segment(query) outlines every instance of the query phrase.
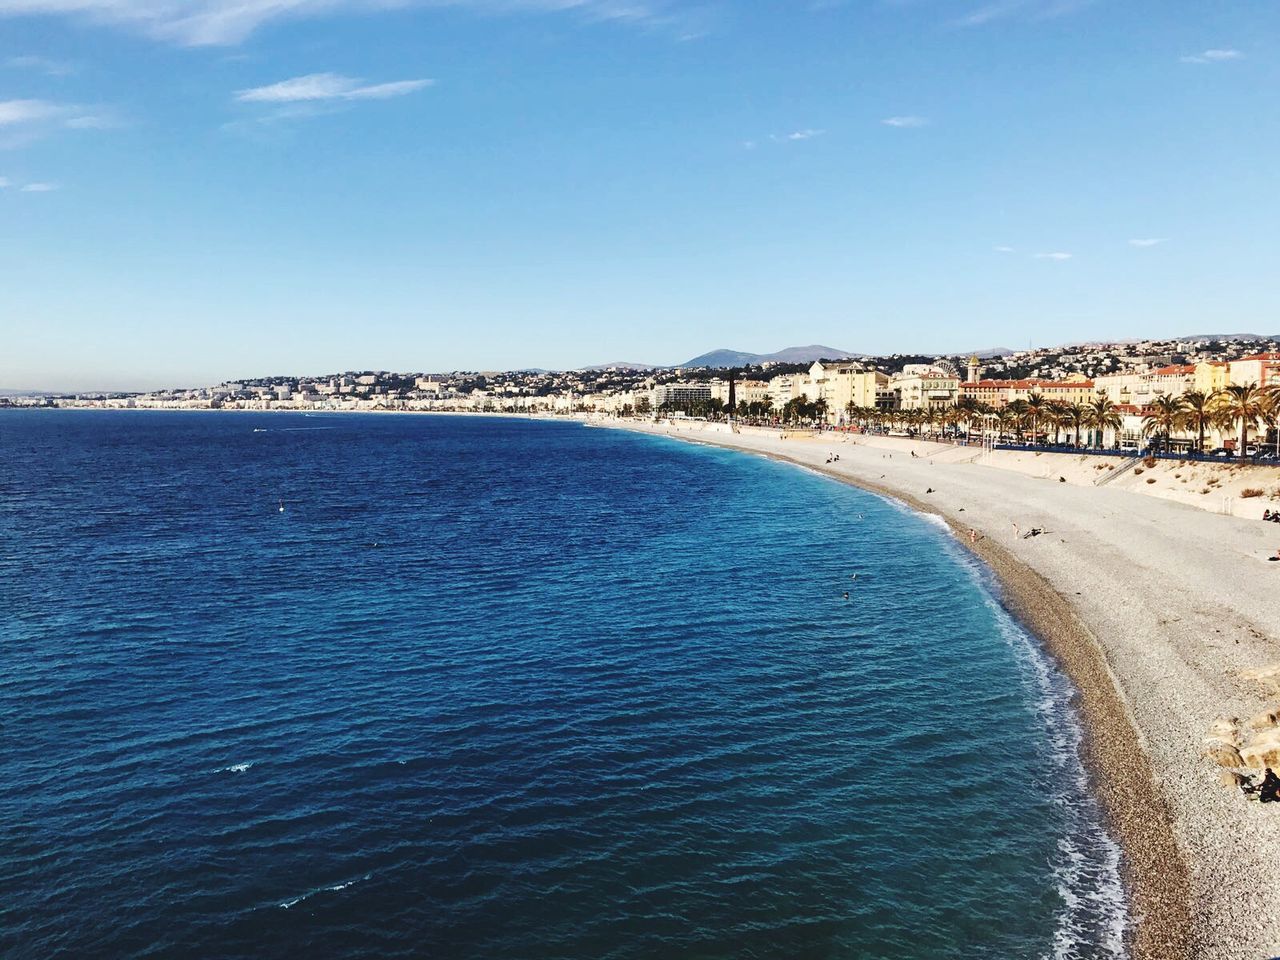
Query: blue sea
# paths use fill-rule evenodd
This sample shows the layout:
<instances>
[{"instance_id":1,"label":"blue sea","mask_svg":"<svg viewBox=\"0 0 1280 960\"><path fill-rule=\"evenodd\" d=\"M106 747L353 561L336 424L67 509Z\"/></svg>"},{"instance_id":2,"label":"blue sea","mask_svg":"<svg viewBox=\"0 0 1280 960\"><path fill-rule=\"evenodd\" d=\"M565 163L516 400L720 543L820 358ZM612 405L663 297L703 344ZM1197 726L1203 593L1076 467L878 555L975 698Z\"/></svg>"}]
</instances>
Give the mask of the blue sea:
<instances>
[{"instance_id":1,"label":"blue sea","mask_svg":"<svg viewBox=\"0 0 1280 960\"><path fill-rule=\"evenodd\" d=\"M417 416L0 410L0 957L18 958L706 958L1091 958L1123 956L1126 909L1117 850L1088 791L1070 688L1034 642L1003 612L983 571L930 519L813 473L738 453L572 423Z\"/></svg>"}]
</instances>

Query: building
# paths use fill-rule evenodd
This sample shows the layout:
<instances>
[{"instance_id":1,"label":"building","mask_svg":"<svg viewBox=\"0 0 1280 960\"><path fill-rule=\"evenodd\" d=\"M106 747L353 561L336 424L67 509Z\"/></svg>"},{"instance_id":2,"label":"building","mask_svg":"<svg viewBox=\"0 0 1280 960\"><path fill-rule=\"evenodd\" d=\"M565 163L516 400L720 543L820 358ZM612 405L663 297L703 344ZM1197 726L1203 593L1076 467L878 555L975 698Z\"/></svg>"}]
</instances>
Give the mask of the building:
<instances>
[{"instance_id":1,"label":"building","mask_svg":"<svg viewBox=\"0 0 1280 960\"><path fill-rule=\"evenodd\" d=\"M811 378L805 375L780 375L772 378L768 384L768 394L775 409L780 410L791 400L802 397L808 400L817 400L817 395L811 392L813 388Z\"/></svg>"},{"instance_id":2,"label":"building","mask_svg":"<svg viewBox=\"0 0 1280 960\"><path fill-rule=\"evenodd\" d=\"M851 406L857 408L873 408L879 405L881 394L887 391L890 377L878 371L864 371L858 364L823 362L814 363L809 372L809 397L826 401L826 417L829 423L840 424L848 422L848 412Z\"/></svg>"},{"instance_id":3,"label":"building","mask_svg":"<svg viewBox=\"0 0 1280 960\"><path fill-rule=\"evenodd\" d=\"M904 367L902 371L890 378L889 387L896 396L896 407L904 410L944 408L954 405L959 395L961 385L959 376L931 365L911 364Z\"/></svg>"},{"instance_id":4,"label":"building","mask_svg":"<svg viewBox=\"0 0 1280 960\"><path fill-rule=\"evenodd\" d=\"M671 383L654 386L651 397L651 405L654 410L659 410L665 407L680 409L686 409L698 401L707 401L712 399L712 389L709 383Z\"/></svg>"},{"instance_id":5,"label":"building","mask_svg":"<svg viewBox=\"0 0 1280 960\"><path fill-rule=\"evenodd\" d=\"M1160 396L1179 396L1196 387L1195 365L1172 365L1145 371L1127 371L1099 376L1094 378L1096 392L1105 396L1117 405L1131 404L1145 406Z\"/></svg>"},{"instance_id":6,"label":"building","mask_svg":"<svg viewBox=\"0 0 1280 960\"><path fill-rule=\"evenodd\" d=\"M1227 363L1220 361L1205 361L1195 365L1195 390L1209 396L1223 389L1229 383L1229 372Z\"/></svg>"},{"instance_id":7,"label":"building","mask_svg":"<svg viewBox=\"0 0 1280 960\"><path fill-rule=\"evenodd\" d=\"M1095 382L1081 377L1074 377L1061 381L1034 379L1008 380L982 380L961 385L959 395L972 398L983 404L998 409L1018 400L1026 400L1033 395L1039 395L1048 400L1064 403L1087 404L1096 398Z\"/></svg>"},{"instance_id":8,"label":"building","mask_svg":"<svg viewBox=\"0 0 1280 960\"><path fill-rule=\"evenodd\" d=\"M1244 385L1251 384L1263 387L1280 386L1280 352L1257 354L1230 361L1229 366L1229 382L1234 385Z\"/></svg>"}]
</instances>

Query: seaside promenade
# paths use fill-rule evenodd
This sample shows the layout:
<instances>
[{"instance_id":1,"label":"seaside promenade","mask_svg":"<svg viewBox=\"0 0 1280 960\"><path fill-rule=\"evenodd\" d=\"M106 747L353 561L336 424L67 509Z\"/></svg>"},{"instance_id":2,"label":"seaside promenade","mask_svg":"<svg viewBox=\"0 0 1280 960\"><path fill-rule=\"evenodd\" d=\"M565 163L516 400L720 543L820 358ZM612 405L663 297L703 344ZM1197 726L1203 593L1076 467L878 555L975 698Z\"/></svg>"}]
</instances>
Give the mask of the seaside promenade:
<instances>
[{"instance_id":1,"label":"seaside promenade","mask_svg":"<svg viewBox=\"0 0 1280 960\"><path fill-rule=\"evenodd\" d=\"M1207 731L1217 717L1251 717L1274 705L1277 697L1240 673L1280 661L1280 563L1267 562L1280 546L1280 527L1248 516L1220 515L1184 502L1110 486L1060 481L1058 468L997 469L956 454L957 448L914 440L827 433L811 436L696 422L607 421L608 425L732 448L786 460L893 497L948 520L960 541L980 555L1000 577L1006 604L1044 641L1076 683L1087 731L1086 758L1125 854L1135 920L1134 957L1252 960L1280 956L1280 808L1253 803L1218 779L1222 770L1202 755ZM1035 527L1044 534L1024 538Z\"/></svg>"}]
</instances>

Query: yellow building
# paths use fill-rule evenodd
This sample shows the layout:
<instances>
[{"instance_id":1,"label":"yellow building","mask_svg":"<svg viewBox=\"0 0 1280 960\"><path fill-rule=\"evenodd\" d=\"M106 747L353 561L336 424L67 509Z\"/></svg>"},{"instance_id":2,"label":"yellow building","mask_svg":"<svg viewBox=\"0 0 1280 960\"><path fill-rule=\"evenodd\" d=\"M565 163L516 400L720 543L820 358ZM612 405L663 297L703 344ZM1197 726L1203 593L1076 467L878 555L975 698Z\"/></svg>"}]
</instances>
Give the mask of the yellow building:
<instances>
[{"instance_id":1,"label":"yellow building","mask_svg":"<svg viewBox=\"0 0 1280 960\"><path fill-rule=\"evenodd\" d=\"M966 383L960 386L960 396L973 398L984 404L996 408L1004 407L1016 400L1026 400L1033 395L1040 395L1047 400L1065 403L1086 404L1093 401L1097 395L1095 382L1082 377L1074 376L1062 381L1055 381L1036 379L1008 380L983 380L976 383Z\"/></svg>"},{"instance_id":2,"label":"yellow building","mask_svg":"<svg viewBox=\"0 0 1280 960\"><path fill-rule=\"evenodd\" d=\"M1229 383L1229 368L1225 362L1217 361L1204 361L1195 365L1195 390L1207 395L1212 394L1224 388Z\"/></svg>"},{"instance_id":3,"label":"yellow building","mask_svg":"<svg viewBox=\"0 0 1280 960\"><path fill-rule=\"evenodd\" d=\"M877 371L862 371L857 364L824 362L820 361L812 365L809 372L810 385L806 393L812 399L824 399L827 404L827 421L834 424L840 424L848 421L848 411L851 404L855 407L874 408L877 404L877 395L885 390L889 382L888 375Z\"/></svg>"}]
</instances>

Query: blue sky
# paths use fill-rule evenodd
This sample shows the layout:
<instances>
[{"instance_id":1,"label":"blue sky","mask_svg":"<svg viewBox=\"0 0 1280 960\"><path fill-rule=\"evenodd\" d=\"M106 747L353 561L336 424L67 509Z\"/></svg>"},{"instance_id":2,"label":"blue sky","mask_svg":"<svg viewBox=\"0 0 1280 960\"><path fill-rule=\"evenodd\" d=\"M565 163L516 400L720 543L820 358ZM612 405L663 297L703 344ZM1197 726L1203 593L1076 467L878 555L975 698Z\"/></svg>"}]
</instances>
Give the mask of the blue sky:
<instances>
[{"instance_id":1,"label":"blue sky","mask_svg":"<svg viewBox=\"0 0 1280 960\"><path fill-rule=\"evenodd\" d=\"M208 383L234 377L361 368L420 370L570 367L611 360L674 362L718 346L765 351L813 341L862 352L937 351L1162 334L1280 330L1276 224L1280 222L1280 10L1274 0L758 0L289 0L0 0L0 387L74 389Z\"/></svg>"}]
</instances>

